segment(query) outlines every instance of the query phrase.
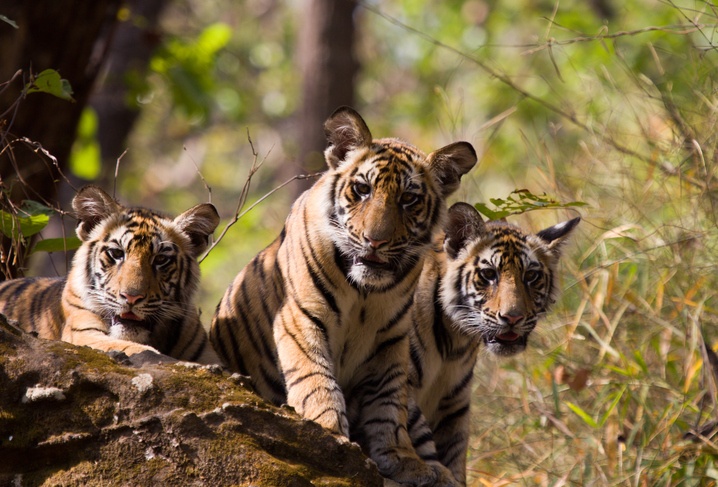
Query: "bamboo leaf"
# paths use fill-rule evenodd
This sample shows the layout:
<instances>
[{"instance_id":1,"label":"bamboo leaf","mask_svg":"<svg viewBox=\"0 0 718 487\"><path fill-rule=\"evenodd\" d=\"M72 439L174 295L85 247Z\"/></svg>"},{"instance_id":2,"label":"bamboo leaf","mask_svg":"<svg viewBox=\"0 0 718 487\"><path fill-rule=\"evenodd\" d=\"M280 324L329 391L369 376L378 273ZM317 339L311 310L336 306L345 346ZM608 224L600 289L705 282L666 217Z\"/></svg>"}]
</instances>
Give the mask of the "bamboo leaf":
<instances>
[{"instance_id":1,"label":"bamboo leaf","mask_svg":"<svg viewBox=\"0 0 718 487\"><path fill-rule=\"evenodd\" d=\"M580 418L588 425L593 428L598 428L599 424L586 412L579 406L573 403L566 401L565 404Z\"/></svg>"}]
</instances>

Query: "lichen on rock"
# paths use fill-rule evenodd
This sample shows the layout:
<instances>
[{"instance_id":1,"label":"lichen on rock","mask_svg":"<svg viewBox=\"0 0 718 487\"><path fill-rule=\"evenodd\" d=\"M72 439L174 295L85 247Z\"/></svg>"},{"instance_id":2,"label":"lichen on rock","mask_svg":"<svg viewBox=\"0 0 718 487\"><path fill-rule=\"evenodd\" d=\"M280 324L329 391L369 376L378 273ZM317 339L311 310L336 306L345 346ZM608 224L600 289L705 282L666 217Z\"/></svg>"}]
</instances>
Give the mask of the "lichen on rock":
<instances>
[{"instance_id":1,"label":"lichen on rock","mask_svg":"<svg viewBox=\"0 0 718 487\"><path fill-rule=\"evenodd\" d=\"M104 485L202 486L210 485L299 486L379 486L383 484L374 464L365 457L356 445L338 440L315 423L301 419L289 409L270 406L250 390L241 376L231 375L217 367L195 366L158 356L128 357L64 343L37 339L0 319L0 438L0 485Z\"/></svg>"}]
</instances>

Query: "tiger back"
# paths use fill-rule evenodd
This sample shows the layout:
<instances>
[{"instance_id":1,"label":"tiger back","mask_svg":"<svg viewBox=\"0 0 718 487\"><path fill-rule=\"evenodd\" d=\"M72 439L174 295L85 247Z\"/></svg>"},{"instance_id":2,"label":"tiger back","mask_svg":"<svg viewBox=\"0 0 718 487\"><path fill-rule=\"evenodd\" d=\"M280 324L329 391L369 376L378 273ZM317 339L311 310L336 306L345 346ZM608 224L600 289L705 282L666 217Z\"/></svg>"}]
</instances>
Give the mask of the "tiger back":
<instances>
[{"instance_id":1,"label":"tiger back","mask_svg":"<svg viewBox=\"0 0 718 487\"><path fill-rule=\"evenodd\" d=\"M419 410L414 412L410 428L415 447L423 457L438 458L463 486L466 481L466 458L470 429L469 418L473 373L481 344L490 352L499 356L511 356L524 350L539 318L548 311L557 291L556 274L562 247L580 220L576 218L553 226L535 234L530 234L513 225L500 221L484 223L477 211L467 203L457 203L450 208L443 248L439 244L426 260L420 283L416 291L412 317L414 329L411 345L413 395Z\"/></svg>"},{"instance_id":2,"label":"tiger back","mask_svg":"<svg viewBox=\"0 0 718 487\"><path fill-rule=\"evenodd\" d=\"M412 485L454 485L448 470L427 465L416 455L407 432L410 309L426 251L445 218L445 198L457 188L461 178L476 162L475 150L466 142L453 143L428 155L397 139L373 139L364 121L354 110L343 106L324 123L329 146L324 154L330 169L294 203L279 237L259 254L238 274L219 304L209 333L212 341L227 366L249 376L258 393L275 404L289 403L301 416L315 421L330 431L359 443L385 477Z\"/></svg>"},{"instance_id":3,"label":"tiger back","mask_svg":"<svg viewBox=\"0 0 718 487\"><path fill-rule=\"evenodd\" d=\"M100 188L87 186L80 190L73 200L73 208L79 221L77 231L82 243L75 255L67 278L22 278L0 283L0 311L28 331L47 339L60 339L78 345L85 345L105 351L122 351L130 355L147 350L166 354L178 359L206 363L220 363L200 322L198 310L194 302L199 280L198 256L206 249L208 238L217 226L220 218L211 204L199 204L173 220L144 208L124 208Z\"/></svg>"}]
</instances>

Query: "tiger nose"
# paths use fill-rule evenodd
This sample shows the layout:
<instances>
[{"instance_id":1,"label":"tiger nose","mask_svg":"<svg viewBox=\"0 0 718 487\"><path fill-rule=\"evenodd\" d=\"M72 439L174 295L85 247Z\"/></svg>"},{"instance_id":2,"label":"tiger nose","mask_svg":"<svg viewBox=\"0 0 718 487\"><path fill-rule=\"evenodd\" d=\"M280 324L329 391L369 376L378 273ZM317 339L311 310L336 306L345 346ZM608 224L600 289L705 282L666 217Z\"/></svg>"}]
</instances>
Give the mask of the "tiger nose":
<instances>
[{"instance_id":1,"label":"tiger nose","mask_svg":"<svg viewBox=\"0 0 718 487\"><path fill-rule=\"evenodd\" d=\"M524 315L520 314L514 314L508 313L510 314L499 314L499 317L503 320L507 322L511 325L514 325L524 319Z\"/></svg>"},{"instance_id":2,"label":"tiger nose","mask_svg":"<svg viewBox=\"0 0 718 487\"><path fill-rule=\"evenodd\" d=\"M364 234L364 238L367 243L374 249L377 249L382 245L388 242L388 240L377 240L366 234Z\"/></svg>"},{"instance_id":3,"label":"tiger nose","mask_svg":"<svg viewBox=\"0 0 718 487\"><path fill-rule=\"evenodd\" d=\"M126 300L128 304L134 304L139 301L145 297L143 294L139 294L121 293L120 296Z\"/></svg>"}]
</instances>

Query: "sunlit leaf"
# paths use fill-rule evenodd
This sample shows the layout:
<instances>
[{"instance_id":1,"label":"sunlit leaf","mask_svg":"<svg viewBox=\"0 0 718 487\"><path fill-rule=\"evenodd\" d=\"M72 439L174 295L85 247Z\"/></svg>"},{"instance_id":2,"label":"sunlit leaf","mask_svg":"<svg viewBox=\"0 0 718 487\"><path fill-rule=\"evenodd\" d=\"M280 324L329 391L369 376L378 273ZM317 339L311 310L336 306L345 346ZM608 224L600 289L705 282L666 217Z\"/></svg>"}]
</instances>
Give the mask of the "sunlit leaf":
<instances>
[{"instance_id":1,"label":"sunlit leaf","mask_svg":"<svg viewBox=\"0 0 718 487\"><path fill-rule=\"evenodd\" d=\"M41 92L50 94L64 100L74 102L73 93L70 83L66 80L61 78L59 73L55 70L51 69L46 69L37 75L27 84L26 89L27 93Z\"/></svg>"},{"instance_id":2,"label":"sunlit leaf","mask_svg":"<svg viewBox=\"0 0 718 487\"><path fill-rule=\"evenodd\" d=\"M588 206L586 202L575 201L562 203L549 197L545 194L541 195L536 195L525 189L520 189L512 192L506 199L498 198L490 198L489 201L496 209L492 209L482 203L477 203L474 205L477 210L491 220L497 220L512 215L521 214L530 211L541 209L564 209L566 208Z\"/></svg>"},{"instance_id":3,"label":"sunlit leaf","mask_svg":"<svg viewBox=\"0 0 718 487\"><path fill-rule=\"evenodd\" d=\"M604 413L598 423L601 427L605 424L611 414L623 396L626 389L625 384L618 393L616 393L615 397L611 403L608 408Z\"/></svg>"},{"instance_id":4,"label":"sunlit leaf","mask_svg":"<svg viewBox=\"0 0 718 487\"><path fill-rule=\"evenodd\" d=\"M22 216L14 215L4 211L0 211L0 230L7 238L16 239L22 236L27 237L31 236L42 231L49 222L49 216L42 214Z\"/></svg>"},{"instance_id":5,"label":"sunlit leaf","mask_svg":"<svg viewBox=\"0 0 718 487\"><path fill-rule=\"evenodd\" d=\"M593 428L598 428L599 424L586 412L579 406L573 403L566 401L565 403L571 410L588 425Z\"/></svg>"},{"instance_id":6,"label":"sunlit leaf","mask_svg":"<svg viewBox=\"0 0 718 487\"><path fill-rule=\"evenodd\" d=\"M5 236L14 240L23 237L28 237L40 232L49 222L50 217L55 211L38 202L30 200L24 200L18 210L17 214L10 213L5 211L0 211L0 230Z\"/></svg>"}]
</instances>

